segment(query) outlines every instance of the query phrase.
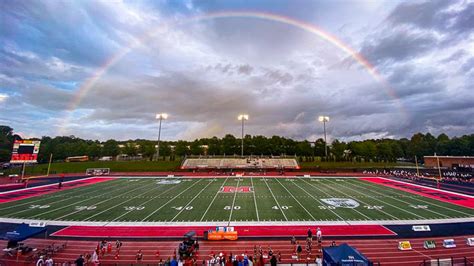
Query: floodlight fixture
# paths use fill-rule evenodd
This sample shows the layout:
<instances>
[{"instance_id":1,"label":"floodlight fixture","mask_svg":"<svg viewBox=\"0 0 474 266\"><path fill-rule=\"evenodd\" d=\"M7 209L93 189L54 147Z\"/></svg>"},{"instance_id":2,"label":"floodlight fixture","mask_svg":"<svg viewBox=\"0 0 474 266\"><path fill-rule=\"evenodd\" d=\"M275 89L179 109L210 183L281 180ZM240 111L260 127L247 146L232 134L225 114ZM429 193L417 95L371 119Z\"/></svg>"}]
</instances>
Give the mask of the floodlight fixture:
<instances>
[{"instance_id":1,"label":"floodlight fixture","mask_svg":"<svg viewBox=\"0 0 474 266\"><path fill-rule=\"evenodd\" d=\"M159 121L159 123L158 142L156 146L157 152L156 156L156 160L159 160L160 151L159 146L160 148L160 144L161 130L162 121L167 119L168 118L168 114L166 113L160 113L156 114L156 119L158 119Z\"/></svg>"},{"instance_id":2,"label":"floodlight fixture","mask_svg":"<svg viewBox=\"0 0 474 266\"><path fill-rule=\"evenodd\" d=\"M324 134L325 150L325 155L327 161L328 152L327 145L326 125L326 122L330 122L328 121L330 120L328 116L319 116L318 120L323 123L324 130Z\"/></svg>"},{"instance_id":3,"label":"floodlight fixture","mask_svg":"<svg viewBox=\"0 0 474 266\"><path fill-rule=\"evenodd\" d=\"M241 157L243 157L244 153L244 121L248 120L249 119L249 115L247 114L239 114L238 116L238 120L241 121L242 121L241 126Z\"/></svg>"}]
</instances>

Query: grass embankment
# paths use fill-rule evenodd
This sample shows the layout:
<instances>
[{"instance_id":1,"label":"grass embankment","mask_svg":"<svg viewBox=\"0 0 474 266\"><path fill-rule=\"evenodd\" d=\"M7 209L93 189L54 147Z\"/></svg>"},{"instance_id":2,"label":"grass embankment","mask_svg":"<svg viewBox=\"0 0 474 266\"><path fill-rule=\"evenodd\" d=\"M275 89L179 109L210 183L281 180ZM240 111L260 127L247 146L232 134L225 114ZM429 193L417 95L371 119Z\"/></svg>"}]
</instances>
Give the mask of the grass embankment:
<instances>
[{"instance_id":1,"label":"grass embankment","mask_svg":"<svg viewBox=\"0 0 474 266\"><path fill-rule=\"evenodd\" d=\"M150 171L154 172L161 171L173 171L179 169L180 163L182 162L178 161L158 161L160 162L152 161L112 161L104 162L100 161L86 162L70 162L52 163L51 166L50 174L61 173L85 173L87 168L109 168L113 172L146 172ZM25 173L27 175L42 175L47 173L48 164L39 164L32 166L27 166ZM19 168L9 169L8 173L15 173L19 174L21 171L21 167Z\"/></svg>"},{"instance_id":2,"label":"grass embankment","mask_svg":"<svg viewBox=\"0 0 474 266\"><path fill-rule=\"evenodd\" d=\"M113 172L148 172L171 171L178 171L181 163L180 159L175 161L113 161L71 162L52 163L50 172L51 174L64 173L85 173L87 168L109 168ZM359 169L378 168L390 168L404 166L412 166L412 164L402 163L376 162L318 162L301 162L300 165L302 170L314 170L318 169L329 170ZM47 173L48 164L38 164L36 165L27 167L25 173L27 175L43 175ZM2 171L6 174L21 174L21 167L20 167Z\"/></svg>"}]
</instances>

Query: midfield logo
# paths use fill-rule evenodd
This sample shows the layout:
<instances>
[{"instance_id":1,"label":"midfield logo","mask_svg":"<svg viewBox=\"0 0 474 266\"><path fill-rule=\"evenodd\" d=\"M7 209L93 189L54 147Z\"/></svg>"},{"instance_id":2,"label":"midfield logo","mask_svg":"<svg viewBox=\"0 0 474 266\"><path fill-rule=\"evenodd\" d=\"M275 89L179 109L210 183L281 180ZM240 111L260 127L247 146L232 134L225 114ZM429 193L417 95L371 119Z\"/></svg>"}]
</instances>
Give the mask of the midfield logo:
<instances>
[{"instance_id":1,"label":"midfield logo","mask_svg":"<svg viewBox=\"0 0 474 266\"><path fill-rule=\"evenodd\" d=\"M347 208L355 208L359 206L360 204L356 201L352 199L344 198L329 198L325 199L321 199L321 201L325 203L336 207Z\"/></svg>"},{"instance_id":2,"label":"midfield logo","mask_svg":"<svg viewBox=\"0 0 474 266\"><path fill-rule=\"evenodd\" d=\"M223 193L252 193L253 191L253 187L249 186L241 186L237 187L231 186L222 186L220 192Z\"/></svg>"}]
</instances>

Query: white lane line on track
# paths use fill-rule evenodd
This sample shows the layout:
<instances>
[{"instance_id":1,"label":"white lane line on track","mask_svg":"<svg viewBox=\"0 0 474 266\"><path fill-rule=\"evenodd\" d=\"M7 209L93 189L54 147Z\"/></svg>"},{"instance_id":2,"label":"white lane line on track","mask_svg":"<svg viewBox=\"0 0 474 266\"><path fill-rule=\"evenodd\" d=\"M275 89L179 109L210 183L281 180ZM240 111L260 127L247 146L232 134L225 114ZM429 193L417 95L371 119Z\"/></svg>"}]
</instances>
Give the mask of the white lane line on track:
<instances>
[{"instance_id":1,"label":"white lane line on track","mask_svg":"<svg viewBox=\"0 0 474 266\"><path fill-rule=\"evenodd\" d=\"M211 207L213 203L219 194L220 191L227 181L229 177L227 177L224 181L220 187L217 191L211 202L208 206L206 210L202 216L200 220L201 221L203 221L204 218L207 213Z\"/></svg>"}]
</instances>

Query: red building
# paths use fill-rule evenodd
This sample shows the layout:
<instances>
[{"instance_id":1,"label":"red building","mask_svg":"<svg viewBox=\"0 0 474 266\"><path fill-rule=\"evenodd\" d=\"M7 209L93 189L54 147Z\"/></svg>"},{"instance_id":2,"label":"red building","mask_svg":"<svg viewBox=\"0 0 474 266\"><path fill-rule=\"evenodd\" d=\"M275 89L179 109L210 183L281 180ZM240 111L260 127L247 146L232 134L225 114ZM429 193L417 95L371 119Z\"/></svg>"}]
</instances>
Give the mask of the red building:
<instances>
[{"instance_id":1,"label":"red building","mask_svg":"<svg viewBox=\"0 0 474 266\"><path fill-rule=\"evenodd\" d=\"M439 159L439 164L441 168L465 167L474 168L474 157L470 156L424 156L425 167L437 168L438 164L437 160Z\"/></svg>"}]
</instances>

